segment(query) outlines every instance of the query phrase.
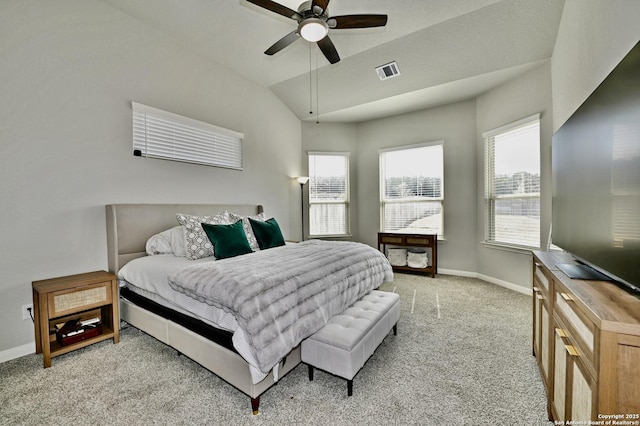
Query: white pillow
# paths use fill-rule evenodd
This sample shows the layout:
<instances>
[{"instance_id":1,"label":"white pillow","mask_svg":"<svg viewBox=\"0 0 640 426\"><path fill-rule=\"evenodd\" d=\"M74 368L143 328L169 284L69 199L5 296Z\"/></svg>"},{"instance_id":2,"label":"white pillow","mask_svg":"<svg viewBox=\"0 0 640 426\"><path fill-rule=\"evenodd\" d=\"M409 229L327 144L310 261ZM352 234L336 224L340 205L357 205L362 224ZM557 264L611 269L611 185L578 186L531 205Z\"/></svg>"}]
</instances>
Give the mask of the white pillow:
<instances>
[{"instance_id":1,"label":"white pillow","mask_svg":"<svg viewBox=\"0 0 640 426\"><path fill-rule=\"evenodd\" d=\"M248 219L250 218L257 221L265 222L268 218L263 212L253 216L245 216L239 215L235 213L229 213L231 223L235 223L239 220L242 220L243 228L248 241L251 248L254 252L260 250L257 240L253 232L253 230Z\"/></svg>"},{"instance_id":2,"label":"white pillow","mask_svg":"<svg viewBox=\"0 0 640 426\"><path fill-rule=\"evenodd\" d=\"M177 257L186 257L186 248L184 230L182 226L177 226L164 231L149 238L146 244L146 252L148 255L169 254L173 254Z\"/></svg>"},{"instance_id":3,"label":"white pillow","mask_svg":"<svg viewBox=\"0 0 640 426\"><path fill-rule=\"evenodd\" d=\"M186 257L191 260L196 260L202 258L214 256L214 249L212 244L202 227L200 223L217 224L221 224L225 225L232 224L229 213L225 212L214 216L196 216L177 213L176 217L178 221L184 228L184 232Z\"/></svg>"}]
</instances>

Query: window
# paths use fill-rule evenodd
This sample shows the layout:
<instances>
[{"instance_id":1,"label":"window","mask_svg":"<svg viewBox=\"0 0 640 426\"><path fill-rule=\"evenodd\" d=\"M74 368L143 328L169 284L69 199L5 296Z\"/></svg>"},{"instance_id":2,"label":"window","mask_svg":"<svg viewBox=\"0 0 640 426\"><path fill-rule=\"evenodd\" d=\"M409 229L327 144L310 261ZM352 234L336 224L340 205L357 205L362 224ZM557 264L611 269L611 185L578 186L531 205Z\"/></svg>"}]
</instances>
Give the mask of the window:
<instances>
[{"instance_id":1,"label":"window","mask_svg":"<svg viewBox=\"0 0 640 426\"><path fill-rule=\"evenodd\" d=\"M538 248L540 243L540 137L539 114L485 133L484 132L485 146L485 194L487 223L486 232L486 242L519 247Z\"/></svg>"},{"instance_id":2,"label":"window","mask_svg":"<svg viewBox=\"0 0 640 426\"><path fill-rule=\"evenodd\" d=\"M242 170L242 144L243 134L151 107L132 102L133 118L133 144L134 156L164 159Z\"/></svg>"},{"instance_id":3,"label":"window","mask_svg":"<svg viewBox=\"0 0 640 426\"><path fill-rule=\"evenodd\" d=\"M311 236L343 236L349 234L349 153L330 153L310 152L308 156L309 164L309 232Z\"/></svg>"},{"instance_id":4,"label":"window","mask_svg":"<svg viewBox=\"0 0 640 426\"><path fill-rule=\"evenodd\" d=\"M434 233L443 236L443 204L444 200L443 171L443 142L437 142L382 150L380 150L380 166L381 222L383 231L396 231L400 230L409 232Z\"/></svg>"}]
</instances>

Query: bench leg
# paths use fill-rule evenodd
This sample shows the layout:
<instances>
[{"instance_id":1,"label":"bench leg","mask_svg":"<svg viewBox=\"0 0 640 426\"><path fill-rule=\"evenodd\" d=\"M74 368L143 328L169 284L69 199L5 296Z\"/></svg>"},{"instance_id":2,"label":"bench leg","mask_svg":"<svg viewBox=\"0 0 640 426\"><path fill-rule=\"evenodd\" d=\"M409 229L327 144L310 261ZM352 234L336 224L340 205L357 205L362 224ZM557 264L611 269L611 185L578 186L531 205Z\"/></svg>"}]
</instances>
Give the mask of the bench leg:
<instances>
[{"instance_id":1,"label":"bench leg","mask_svg":"<svg viewBox=\"0 0 640 426\"><path fill-rule=\"evenodd\" d=\"M397 335L397 322L393 327L393 331L394 335Z\"/></svg>"},{"instance_id":2,"label":"bench leg","mask_svg":"<svg viewBox=\"0 0 640 426\"><path fill-rule=\"evenodd\" d=\"M308 372L309 380L312 381L313 381L313 379L314 367L312 365L308 365Z\"/></svg>"},{"instance_id":3,"label":"bench leg","mask_svg":"<svg viewBox=\"0 0 640 426\"><path fill-rule=\"evenodd\" d=\"M348 396L352 396L353 392L353 380L351 379L352 380L347 380L347 384Z\"/></svg>"}]
</instances>

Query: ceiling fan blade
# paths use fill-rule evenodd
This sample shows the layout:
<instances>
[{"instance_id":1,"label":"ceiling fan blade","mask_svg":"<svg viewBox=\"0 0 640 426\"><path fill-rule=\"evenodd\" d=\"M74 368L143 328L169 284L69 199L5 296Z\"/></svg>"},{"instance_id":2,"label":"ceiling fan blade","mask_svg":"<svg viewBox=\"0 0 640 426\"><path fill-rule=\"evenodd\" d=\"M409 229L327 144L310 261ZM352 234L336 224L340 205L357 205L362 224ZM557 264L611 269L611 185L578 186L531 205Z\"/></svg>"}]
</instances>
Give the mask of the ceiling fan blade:
<instances>
[{"instance_id":1,"label":"ceiling fan blade","mask_svg":"<svg viewBox=\"0 0 640 426\"><path fill-rule=\"evenodd\" d=\"M296 20L300 17L297 12L287 7L273 1L269 0L247 0L248 2L256 5L263 8L286 17Z\"/></svg>"},{"instance_id":2,"label":"ceiling fan blade","mask_svg":"<svg viewBox=\"0 0 640 426\"><path fill-rule=\"evenodd\" d=\"M360 14L356 15L348 15L331 17L326 21L330 28L335 29L341 29L364 28L385 26L388 18L387 15L365 14Z\"/></svg>"},{"instance_id":3,"label":"ceiling fan blade","mask_svg":"<svg viewBox=\"0 0 640 426\"><path fill-rule=\"evenodd\" d=\"M330 0L313 0L311 6L311 10L318 15L320 15L327 11L328 4Z\"/></svg>"},{"instance_id":4,"label":"ceiling fan blade","mask_svg":"<svg viewBox=\"0 0 640 426\"><path fill-rule=\"evenodd\" d=\"M283 49L297 40L299 36L296 29L294 31L288 34L275 43L264 52L265 54L269 55L273 55Z\"/></svg>"},{"instance_id":5,"label":"ceiling fan blade","mask_svg":"<svg viewBox=\"0 0 640 426\"><path fill-rule=\"evenodd\" d=\"M334 45L330 39L329 36L325 36L325 37L316 43L324 55L331 64L334 64L340 61L339 55Z\"/></svg>"}]
</instances>

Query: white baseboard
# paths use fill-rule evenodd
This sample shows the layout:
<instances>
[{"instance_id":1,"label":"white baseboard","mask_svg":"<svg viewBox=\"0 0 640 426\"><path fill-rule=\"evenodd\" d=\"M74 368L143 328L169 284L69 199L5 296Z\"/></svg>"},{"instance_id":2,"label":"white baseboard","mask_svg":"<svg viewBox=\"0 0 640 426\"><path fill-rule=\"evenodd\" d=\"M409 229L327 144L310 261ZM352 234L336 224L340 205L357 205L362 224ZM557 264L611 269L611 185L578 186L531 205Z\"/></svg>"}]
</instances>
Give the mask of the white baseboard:
<instances>
[{"instance_id":1,"label":"white baseboard","mask_svg":"<svg viewBox=\"0 0 640 426\"><path fill-rule=\"evenodd\" d=\"M528 288L492 277L474 272L454 270L444 269L438 268L438 274L450 275L474 278L477 278L490 283L495 284L520 293L531 296L533 295L532 289Z\"/></svg>"},{"instance_id":2,"label":"white baseboard","mask_svg":"<svg viewBox=\"0 0 640 426\"><path fill-rule=\"evenodd\" d=\"M35 353L35 343L34 342L27 344L0 352L0 363L1 363L27 355Z\"/></svg>"},{"instance_id":3,"label":"white baseboard","mask_svg":"<svg viewBox=\"0 0 640 426\"><path fill-rule=\"evenodd\" d=\"M531 288L528 288L515 284L492 277L481 274L478 274L478 278L485 281L498 285L517 292L530 296L534 296Z\"/></svg>"},{"instance_id":4,"label":"white baseboard","mask_svg":"<svg viewBox=\"0 0 640 426\"><path fill-rule=\"evenodd\" d=\"M465 277L474 278L478 278L478 274L474 272L464 271L458 270L454 270L438 268L437 274L448 275Z\"/></svg>"}]
</instances>

